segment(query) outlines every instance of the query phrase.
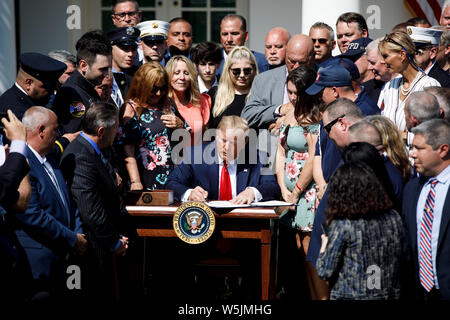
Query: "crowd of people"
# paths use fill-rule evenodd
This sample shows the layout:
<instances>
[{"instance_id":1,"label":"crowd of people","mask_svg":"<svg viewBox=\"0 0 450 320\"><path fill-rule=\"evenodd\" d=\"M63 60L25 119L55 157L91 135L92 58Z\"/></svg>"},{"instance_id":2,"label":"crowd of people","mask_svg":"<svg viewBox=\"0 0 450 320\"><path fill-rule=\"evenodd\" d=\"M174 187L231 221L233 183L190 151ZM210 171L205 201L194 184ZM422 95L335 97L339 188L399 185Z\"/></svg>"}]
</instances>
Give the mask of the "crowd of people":
<instances>
[{"instance_id":1,"label":"crowd of people","mask_svg":"<svg viewBox=\"0 0 450 320\"><path fill-rule=\"evenodd\" d=\"M306 284L310 300L343 299L389 299L450 300L450 241L448 237L450 214L450 1L445 1L439 26L431 26L424 18L415 18L397 25L384 37L372 40L364 17L356 12L342 13L334 28L320 21L311 26L309 34L293 34L282 27L271 28L265 39L265 54L245 48L249 36L245 17L229 13L220 21L220 45L209 41L193 45L192 22L178 16L168 22L157 20L142 21L137 0L116 0L111 15L115 28L109 31L93 30L82 35L75 45L76 54L60 49L47 54L21 53L16 81L0 98L4 163L0 168L0 281L5 299L44 300L75 296L67 287L67 265L78 265L83 272L81 298L92 297L115 300L134 290L139 241L123 200L128 191L173 190L176 201L225 200L237 205L276 199L292 203L280 213L278 297L296 295L299 281ZM220 240L216 249L224 255L230 243ZM261 141L276 141L276 146L261 146ZM332 56L337 44L341 55Z\"/></svg>"}]
</instances>

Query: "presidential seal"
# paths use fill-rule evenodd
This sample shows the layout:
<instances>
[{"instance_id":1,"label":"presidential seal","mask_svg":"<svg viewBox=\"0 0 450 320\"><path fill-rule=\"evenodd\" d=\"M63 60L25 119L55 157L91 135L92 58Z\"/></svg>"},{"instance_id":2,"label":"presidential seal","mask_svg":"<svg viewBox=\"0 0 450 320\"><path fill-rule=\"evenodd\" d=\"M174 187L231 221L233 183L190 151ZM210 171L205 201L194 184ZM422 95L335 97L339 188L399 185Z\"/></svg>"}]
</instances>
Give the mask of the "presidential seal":
<instances>
[{"instance_id":1,"label":"presidential seal","mask_svg":"<svg viewBox=\"0 0 450 320\"><path fill-rule=\"evenodd\" d=\"M204 242L210 238L214 231L215 227L215 217L213 212L210 207L203 203L199 202L188 202L183 204L178 208L173 217L173 227L176 234L181 240L190 244L199 244Z\"/></svg>"}]
</instances>

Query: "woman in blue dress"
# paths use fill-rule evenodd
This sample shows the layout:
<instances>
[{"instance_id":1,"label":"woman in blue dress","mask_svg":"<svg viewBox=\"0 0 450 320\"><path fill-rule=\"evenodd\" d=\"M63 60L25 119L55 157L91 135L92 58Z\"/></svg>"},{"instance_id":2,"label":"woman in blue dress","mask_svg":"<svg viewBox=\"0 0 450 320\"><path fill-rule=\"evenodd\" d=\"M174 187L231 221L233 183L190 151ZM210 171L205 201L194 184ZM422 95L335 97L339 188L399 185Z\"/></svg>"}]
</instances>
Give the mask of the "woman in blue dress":
<instances>
[{"instance_id":1,"label":"woman in blue dress","mask_svg":"<svg viewBox=\"0 0 450 320\"><path fill-rule=\"evenodd\" d=\"M283 215L280 222L294 229L297 248L303 261L306 256L316 208L316 190L312 175L313 169L312 164L319 130L320 114L320 99L316 96L309 96L304 92L316 80L316 72L311 68L304 66L300 66L289 74L287 80L287 89L292 110L282 118L282 123L276 159L276 176L282 192L282 196L285 201L296 204L295 208L288 211ZM311 298L314 298L312 279L312 272L306 264L306 277L309 285Z\"/></svg>"},{"instance_id":2,"label":"woman in blue dress","mask_svg":"<svg viewBox=\"0 0 450 320\"><path fill-rule=\"evenodd\" d=\"M128 93L127 98L121 109L119 133L119 144L123 145L125 164L130 182L130 190L148 190L163 189L168 176L173 169L171 154L173 146L171 136L174 129L185 128L185 123L181 116L168 102L168 75L164 68L157 62L150 62L141 66L135 74Z\"/></svg>"}]
</instances>

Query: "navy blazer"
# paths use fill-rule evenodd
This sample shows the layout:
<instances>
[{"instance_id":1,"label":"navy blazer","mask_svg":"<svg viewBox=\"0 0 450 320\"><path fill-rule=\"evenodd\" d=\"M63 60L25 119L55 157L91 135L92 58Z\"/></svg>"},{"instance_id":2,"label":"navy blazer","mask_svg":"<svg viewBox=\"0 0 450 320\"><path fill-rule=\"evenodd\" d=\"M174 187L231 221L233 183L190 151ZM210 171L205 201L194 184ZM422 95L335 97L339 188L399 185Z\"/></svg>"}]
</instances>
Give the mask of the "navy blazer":
<instances>
[{"instance_id":1,"label":"navy blazer","mask_svg":"<svg viewBox=\"0 0 450 320\"><path fill-rule=\"evenodd\" d=\"M166 188L174 191L175 200L180 202L182 196L188 189L192 189L199 186L208 192L208 200L217 200L219 196L219 166L218 157L216 154L215 142L195 146L191 148L191 155L184 157L190 159L189 163L186 161L176 166L168 178L166 184ZM238 194L248 187L255 187L261 194L264 201L275 199L279 199L281 192L278 184L273 174L263 175L262 172L270 169L264 168L257 155L257 160L255 164L249 164L247 160L243 165L238 162L236 175L236 194ZM197 159L201 159L201 164L194 164ZM243 150L248 156L249 150L248 147ZM197 155L206 155L206 159L201 158Z\"/></svg>"},{"instance_id":2,"label":"navy blazer","mask_svg":"<svg viewBox=\"0 0 450 320\"><path fill-rule=\"evenodd\" d=\"M418 298L423 297L424 290L422 288L419 278L418 253L416 210L420 193L427 179L422 177L413 179L405 186L404 193L402 214L406 227L408 243L415 268L416 288L416 293ZM450 192L447 192L443 209L440 228L439 232L438 245L436 260L437 276L442 299L450 300L450 233Z\"/></svg>"},{"instance_id":3,"label":"navy blazer","mask_svg":"<svg viewBox=\"0 0 450 320\"><path fill-rule=\"evenodd\" d=\"M73 202L69 195L68 189L58 165L50 157L46 157L53 169L63 194L65 203L61 199L55 186L43 166L31 150L27 146L28 159L31 167L30 180L32 194L28 208L24 214L16 214L10 219L14 221L15 231L19 242L25 251L34 279L48 279L54 277L53 272L65 273L64 262L66 254L72 250L76 243L78 233L82 233L80 217Z\"/></svg>"}]
</instances>

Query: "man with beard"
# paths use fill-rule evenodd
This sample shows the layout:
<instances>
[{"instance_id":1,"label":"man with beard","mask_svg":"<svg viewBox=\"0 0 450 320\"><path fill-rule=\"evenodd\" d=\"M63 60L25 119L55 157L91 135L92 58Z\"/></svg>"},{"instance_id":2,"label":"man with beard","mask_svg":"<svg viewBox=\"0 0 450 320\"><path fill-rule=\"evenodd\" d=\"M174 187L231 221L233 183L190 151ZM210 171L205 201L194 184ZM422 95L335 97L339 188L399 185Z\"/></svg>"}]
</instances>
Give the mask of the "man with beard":
<instances>
[{"instance_id":1,"label":"man with beard","mask_svg":"<svg viewBox=\"0 0 450 320\"><path fill-rule=\"evenodd\" d=\"M10 108L20 121L23 115L31 106L38 105L46 105L51 95L54 91L59 78L63 73L66 68L65 64L47 56L37 53L32 52L21 54L19 59L20 67L18 71L15 84L0 96L0 112L6 112Z\"/></svg>"},{"instance_id":2,"label":"man with beard","mask_svg":"<svg viewBox=\"0 0 450 320\"><path fill-rule=\"evenodd\" d=\"M97 85L101 84L104 78L111 74L112 60L112 49L108 39L100 30L96 30L85 33L78 41L76 45L77 55L77 68L72 75L61 88L56 96L53 110L58 116L61 133L71 133L80 131L82 118L89 107L92 103L101 100L94 88Z\"/></svg>"}]
</instances>

